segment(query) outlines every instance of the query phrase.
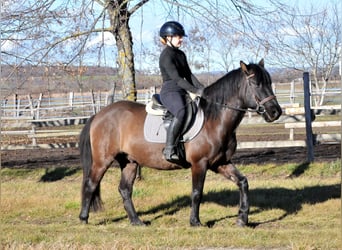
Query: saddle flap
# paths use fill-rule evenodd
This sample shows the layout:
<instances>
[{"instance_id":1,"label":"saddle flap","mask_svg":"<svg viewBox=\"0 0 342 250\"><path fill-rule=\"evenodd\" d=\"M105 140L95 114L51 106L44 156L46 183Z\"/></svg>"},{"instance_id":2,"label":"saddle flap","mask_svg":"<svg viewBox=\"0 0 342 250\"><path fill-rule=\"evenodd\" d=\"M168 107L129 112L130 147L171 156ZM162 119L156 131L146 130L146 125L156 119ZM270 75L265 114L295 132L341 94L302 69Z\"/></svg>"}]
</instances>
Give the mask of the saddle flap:
<instances>
[{"instance_id":1,"label":"saddle flap","mask_svg":"<svg viewBox=\"0 0 342 250\"><path fill-rule=\"evenodd\" d=\"M144 127L144 136L147 141L155 143L166 143L166 130L164 122L164 118L163 115L155 115L148 113L145 120ZM188 124L186 131L182 136L182 140L180 141L186 142L192 140L199 133L203 126L204 122L204 114L202 109L198 108L196 115L191 119L191 123Z\"/></svg>"}]
</instances>

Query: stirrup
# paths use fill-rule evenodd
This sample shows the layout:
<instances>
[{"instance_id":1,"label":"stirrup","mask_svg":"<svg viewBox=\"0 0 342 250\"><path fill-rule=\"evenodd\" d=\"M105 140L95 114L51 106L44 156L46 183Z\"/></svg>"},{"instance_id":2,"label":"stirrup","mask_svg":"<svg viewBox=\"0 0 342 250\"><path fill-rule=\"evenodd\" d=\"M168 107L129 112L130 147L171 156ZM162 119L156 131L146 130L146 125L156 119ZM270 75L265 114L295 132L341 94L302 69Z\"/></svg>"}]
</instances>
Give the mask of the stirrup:
<instances>
[{"instance_id":1,"label":"stirrup","mask_svg":"<svg viewBox=\"0 0 342 250\"><path fill-rule=\"evenodd\" d=\"M172 162L176 161L178 162L180 160L178 155L177 152L177 147L175 146L166 146L163 150L163 154L166 160Z\"/></svg>"},{"instance_id":2,"label":"stirrup","mask_svg":"<svg viewBox=\"0 0 342 250\"><path fill-rule=\"evenodd\" d=\"M186 161L184 152L182 152L178 151L183 149L176 146L166 146L163 150L164 159L170 162L181 166L186 168L191 166L191 164L190 163Z\"/></svg>"}]
</instances>

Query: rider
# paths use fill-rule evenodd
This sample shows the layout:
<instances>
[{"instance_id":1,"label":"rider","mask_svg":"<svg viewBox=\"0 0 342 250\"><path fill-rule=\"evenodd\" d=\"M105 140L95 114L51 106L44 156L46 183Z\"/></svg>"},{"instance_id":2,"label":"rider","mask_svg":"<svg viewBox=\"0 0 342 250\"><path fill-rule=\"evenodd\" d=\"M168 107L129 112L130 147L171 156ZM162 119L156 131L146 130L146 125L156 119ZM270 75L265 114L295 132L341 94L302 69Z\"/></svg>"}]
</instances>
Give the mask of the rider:
<instances>
[{"instance_id":1,"label":"rider","mask_svg":"<svg viewBox=\"0 0 342 250\"><path fill-rule=\"evenodd\" d=\"M182 45L183 39L186 35L183 26L179 23L175 21L170 21L163 24L160 30L160 39L163 44L166 45L159 58L159 65L163 81L163 84L160 93L160 97L163 104L173 116L173 118L167 132L166 145L163 151L165 159L172 162L176 162L180 161L177 147L182 129L184 120L186 113L186 99L187 91L200 95L202 94L204 87L192 73L189 66L185 55L183 51L178 48Z\"/></svg>"}]
</instances>

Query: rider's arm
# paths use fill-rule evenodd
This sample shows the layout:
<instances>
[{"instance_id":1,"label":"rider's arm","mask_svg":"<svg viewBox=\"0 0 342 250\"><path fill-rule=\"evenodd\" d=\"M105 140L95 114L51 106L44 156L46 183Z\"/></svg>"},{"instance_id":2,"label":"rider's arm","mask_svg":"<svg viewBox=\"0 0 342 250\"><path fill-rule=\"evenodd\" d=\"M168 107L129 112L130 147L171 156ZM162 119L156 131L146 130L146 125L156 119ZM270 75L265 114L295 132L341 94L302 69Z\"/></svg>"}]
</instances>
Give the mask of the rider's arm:
<instances>
[{"instance_id":1,"label":"rider's arm","mask_svg":"<svg viewBox=\"0 0 342 250\"><path fill-rule=\"evenodd\" d=\"M161 59L160 65L163 69L167 75L170 79L175 81L177 85L189 92L195 93L199 90L198 89L197 87L193 85L185 79L180 76L177 69L176 65L172 56L168 55L164 55Z\"/></svg>"}]
</instances>

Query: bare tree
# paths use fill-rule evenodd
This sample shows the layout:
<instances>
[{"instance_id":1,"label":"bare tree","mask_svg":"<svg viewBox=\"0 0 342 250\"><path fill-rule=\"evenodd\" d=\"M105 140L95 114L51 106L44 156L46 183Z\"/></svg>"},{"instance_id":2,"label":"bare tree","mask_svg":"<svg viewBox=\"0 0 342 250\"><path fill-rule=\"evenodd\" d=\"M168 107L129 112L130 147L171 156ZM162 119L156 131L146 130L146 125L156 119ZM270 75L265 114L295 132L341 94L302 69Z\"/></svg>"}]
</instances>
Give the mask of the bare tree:
<instances>
[{"instance_id":1,"label":"bare tree","mask_svg":"<svg viewBox=\"0 0 342 250\"><path fill-rule=\"evenodd\" d=\"M119 74L122 78L123 84L123 89L124 97L129 100L136 100L135 72L132 36L129 25L129 18L136 10L150 0L143 0L137 3L133 8L129 9L128 3L131 1L123 0L114 1L112 0L105 0L101 2L104 7L108 6L108 11L110 16L111 30L115 38L118 51L118 56Z\"/></svg>"},{"instance_id":2,"label":"bare tree","mask_svg":"<svg viewBox=\"0 0 342 250\"><path fill-rule=\"evenodd\" d=\"M237 0L211 1L179 0L180 1L159 0L164 9L166 19L175 19L190 26L204 27L204 33L197 36L202 39L202 55L193 58L197 65L202 64L210 72L214 61L220 60L222 67L227 71L233 60L238 61L242 59L243 53L254 55L259 58L265 56L269 58L268 62L289 67L297 67L302 62L301 70L312 69L317 88L323 90L328 81L331 70L337 61L337 46L339 34L337 9L335 7L332 18L331 10L327 8L304 15L285 5L276 0L267 0L267 8L253 4L249 1ZM71 1L48 0L38 1L30 0L22 2L10 0L2 0L1 27L2 36L1 47L2 62L18 67L25 64L40 65L75 65L81 66L96 58L100 61L115 61L118 68L118 77L116 81L122 83L122 91L126 99L136 100L135 69L132 36L129 24L130 18L150 0L133 1L129 0L93 0ZM147 49L145 54L154 60L158 57L153 55ZM319 80L323 78L323 86L319 86ZM199 46L194 53L199 53ZM81 76L79 84L82 89ZM201 61L196 60L201 57Z\"/></svg>"},{"instance_id":3,"label":"bare tree","mask_svg":"<svg viewBox=\"0 0 342 250\"><path fill-rule=\"evenodd\" d=\"M130 16L135 12L149 0L141 0L130 6L133 1L123 0L98 0L94 1L88 0L84 0L79 2L50 0L40 1L35 1L31 0L21 3L9 0L5 0L3 3L3 12L1 16L1 24L3 37L2 46L7 44L7 49L1 51L3 60L10 64L18 65L16 67L27 64L40 65L45 64L82 65L87 59L87 55L94 56L94 49L99 58L106 52L105 43L105 33L110 33L114 36L117 49L118 80L120 79L123 87L122 89L125 99L136 100L134 60L132 37L130 30L129 23ZM90 46L90 41L95 38L101 33L102 39L95 48Z\"/></svg>"},{"instance_id":4,"label":"bare tree","mask_svg":"<svg viewBox=\"0 0 342 250\"><path fill-rule=\"evenodd\" d=\"M341 43L340 23L337 5L327 3L322 7L316 9L311 5L309 11L304 13L300 9L291 7L275 2L279 7L279 11L274 13L271 17L265 17L264 25L266 29L258 28L259 32L255 39L260 41L259 44L263 45L262 52L271 59L270 63L287 68L292 68L301 71L310 71L312 80L312 85L316 92L321 94L315 96L314 100L316 105L322 105L324 101L324 93L332 73L333 69L338 63L339 56L338 49Z\"/></svg>"},{"instance_id":5,"label":"bare tree","mask_svg":"<svg viewBox=\"0 0 342 250\"><path fill-rule=\"evenodd\" d=\"M115 39L116 50L115 55L119 71L118 78L123 84L123 93L127 99L135 99L135 73L132 36L129 25L129 20L134 13L150 0L133 1L129 0L98 0L64 1L50 0L38 1L30 0L22 2L10 0L4 0L0 3L4 6L1 17L2 41L8 45L7 49L0 51L3 55L3 60L10 64L19 66L24 64L43 65L59 64L66 65L80 65L85 64L95 57L99 59L108 57L108 51L106 45L107 33L111 34ZM217 28L227 26L231 27L240 25L241 21L236 21L252 6L244 1L231 0L227 1L216 1L214 5L209 1L177 1L160 0L165 8L171 10L164 16L174 16L178 19L188 16L196 20L209 22L211 26L214 21ZM91 42L101 36L100 42L95 45ZM175 9L177 13L173 14L171 9ZM239 14L232 15L234 11Z\"/></svg>"}]
</instances>

